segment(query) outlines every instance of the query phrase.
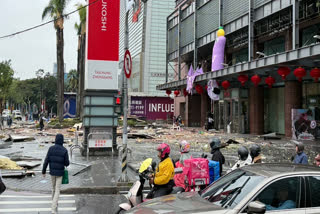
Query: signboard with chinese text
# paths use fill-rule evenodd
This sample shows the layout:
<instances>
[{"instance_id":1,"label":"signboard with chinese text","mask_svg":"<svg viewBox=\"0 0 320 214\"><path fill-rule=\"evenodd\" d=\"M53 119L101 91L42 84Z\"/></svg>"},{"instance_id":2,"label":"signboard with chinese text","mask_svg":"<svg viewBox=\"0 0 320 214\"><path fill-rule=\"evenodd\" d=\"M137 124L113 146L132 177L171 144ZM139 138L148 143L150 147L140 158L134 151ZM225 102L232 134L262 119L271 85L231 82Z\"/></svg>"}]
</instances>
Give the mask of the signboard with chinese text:
<instances>
[{"instance_id":1,"label":"signboard with chinese text","mask_svg":"<svg viewBox=\"0 0 320 214\"><path fill-rule=\"evenodd\" d=\"M85 89L91 89L118 90L118 77L117 73L118 69L119 53L119 35L120 13L120 0L103 0L99 1L93 0L89 0L90 5L87 10L87 25L86 58L85 87Z\"/></svg>"},{"instance_id":2,"label":"signboard with chinese text","mask_svg":"<svg viewBox=\"0 0 320 214\"><path fill-rule=\"evenodd\" d=\"M148 120L164 119L164 120L168 118L172 118L174 113L174 100L168 97L143 97L131 96L130 113L130 115L132 115L145 118Z\"/></svg>"},{"instance_id":3,"label":"signboard with chinese text","mask_svg":"<svg viewBox=\"0 0 320 214\"><path fill-rule=\"evenodd\" d=\"M111 148L112 146L112 139L90 139L89 142L89 148Z\"/></svg>"}]
</instances>

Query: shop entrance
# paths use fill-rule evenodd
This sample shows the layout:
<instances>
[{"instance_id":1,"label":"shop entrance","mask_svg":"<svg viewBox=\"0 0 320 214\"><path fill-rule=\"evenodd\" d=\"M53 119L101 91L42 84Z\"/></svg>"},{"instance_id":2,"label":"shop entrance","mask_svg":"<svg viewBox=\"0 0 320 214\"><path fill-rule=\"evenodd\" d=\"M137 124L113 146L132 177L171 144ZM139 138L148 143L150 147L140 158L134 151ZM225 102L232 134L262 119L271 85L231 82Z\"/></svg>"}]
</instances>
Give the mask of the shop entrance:
<instances>
[{"instance_id":1,"label":"shop entrance","mask_svg":"<svg viewBox=\"0 0 320 214\"><path fill-rule=\"evenodd\" d=\"M249 133L249 107L247 98L240 98L243 93L239 93L239 89L233 89L233 91L224 94L225 98L214 102L214 107L215 125L219 130L223 129L227 133L227 128L230 123L231 132L238 133Z\"/></svg>"}]
</instances>

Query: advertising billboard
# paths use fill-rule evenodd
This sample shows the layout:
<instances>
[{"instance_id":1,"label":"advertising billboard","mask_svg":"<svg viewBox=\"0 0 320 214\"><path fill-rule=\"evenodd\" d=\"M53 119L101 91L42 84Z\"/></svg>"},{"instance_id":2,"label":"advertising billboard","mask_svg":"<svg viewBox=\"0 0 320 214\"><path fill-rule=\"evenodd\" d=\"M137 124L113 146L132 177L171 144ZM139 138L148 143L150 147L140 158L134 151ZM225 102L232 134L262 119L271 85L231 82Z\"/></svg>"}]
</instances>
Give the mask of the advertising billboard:
<instances>
[{"instance_id":1,"label":"advertising billboard","mask_svg":"<svg viewBox=\"0 0 320 214\"><path fill-rule=\"evenodd\" d=\"M161 119L165 120L168 118L172 118L174 113L174 100L168 97L145 97L131 96L130 103L130 115L134 115L135 116L144 118L147 120L152 120Z\"/></svg>"},{"instance_id":2,"label":"advertising billboard","mask_svg":"<svg viewBox=\"0 0 320 214\"><path fill-rule=\"evenodd\" d=\"M119 35L120 13L120 0L103 0L99 1L93 0L89 0L89 4L91 4L87 9L87 26L86 49L86 60L85 83L85 89L89 89L118 90L118 74L117 76L119 57Z\"/></svg>"}]
</instances>

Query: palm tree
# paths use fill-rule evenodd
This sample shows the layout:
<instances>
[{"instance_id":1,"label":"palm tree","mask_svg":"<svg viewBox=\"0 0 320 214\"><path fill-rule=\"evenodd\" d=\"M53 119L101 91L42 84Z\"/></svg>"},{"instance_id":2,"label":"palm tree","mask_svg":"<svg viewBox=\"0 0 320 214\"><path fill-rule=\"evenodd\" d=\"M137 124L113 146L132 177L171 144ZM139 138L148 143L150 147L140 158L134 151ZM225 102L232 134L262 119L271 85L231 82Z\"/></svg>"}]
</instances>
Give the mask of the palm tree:
<instances>
[{"instance_id":1,"label":"palm tree","mask_svg":"<svg viewBox=\"0 0 320 214\"><path fill-rule=\"evenodd\" d=\"M85 52L86 32L86 8L84 8L82 4L76 4L77 7L80 19L80 24L76 23L75 24L75 28L77 32L78 38L78 59L77 64L78 78L78 82L77 103L77 117L80 117L80 120L82 120L83 111L83 104L84 86L84 82L85 62Z\"/></svg>"},{"instance_id":2,"label":"palm tree","mask_svg":"<svg viewBox=\"0 0 320 214\"><path fill-rule=\"evenodd\" d=\"M76 69L73 69L69 71L68 75L67 79L68 77L68 88L67 86L68 91L72 92L76 92L76 91L78 88L78 74Z\"/></svg>"},{"instance_id":3,"label":"palm tree","mask_svg":"<svg viewBox=\"0 0 320 214\"><path fill-rule=\"evenodd\" d=\"M44 10L42 15L42 19L43 19L48 16L49 16L55 20L54 22L54 26L56 30L57 44L57 97L58 99L57 108L59 120L61 123L63 119L63 110L64 88L64 39L63 35L64 17L64 11L69 0L50 0L48 5Z\"/></svg>"}]
</instances>

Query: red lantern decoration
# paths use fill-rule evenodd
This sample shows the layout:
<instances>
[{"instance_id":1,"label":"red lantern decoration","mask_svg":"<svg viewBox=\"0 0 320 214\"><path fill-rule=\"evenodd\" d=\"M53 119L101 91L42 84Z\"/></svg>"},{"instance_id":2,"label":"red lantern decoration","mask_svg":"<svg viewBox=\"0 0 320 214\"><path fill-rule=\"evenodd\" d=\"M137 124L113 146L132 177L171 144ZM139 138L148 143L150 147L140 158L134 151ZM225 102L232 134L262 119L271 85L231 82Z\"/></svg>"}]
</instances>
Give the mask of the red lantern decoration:
<instances>
[{"instance_id":1,"label":"red lantern decoration","mask_svg":"<svg viewBox=\"0 0 320 214\"><path fill-rule=\"evenodd\" d=\"M294 70L294 74L298 79L301 83L302 79L306 74L306 70L304 68L300 67Z\"/></svg>"},{"instance_id":2,"label":"red lantern decoration","mask_svg":"<svg viewBox=\"0 0 320 214\"><path fill-rule=\"evenodd\" d=\"M248 80L248 76L246 75L240 75L239 74L238 79L240 82L243 87Z\"/></svg>"},{"instance_id":3,"label":"red lantern decoration","mask_svg":"<svg viewBox=\"0 0 320 214\"><path fill-rule=\"evenodd\" d=\"M175 90L174 93L176 97L180 94L180 91L179 90Z\"/></svg>"},{"instance_id":4,"label":"red lantern decoration","mask_svg":"<svg viewBox=\"0 0 320 214\"><path fill-rule=\"evenodd\" d=\"M318 80L320 77L320 69L316 68L312 69L310 72L310 76L314 78L315 82L318 82Z\"/></svg>"},{"instance_id":5,"label":"red lantern decoration","mask_svg":"<svg viewBox=\"0 0 320 214\"><path fill-rule=\"evenodd\" d=\"M286 78L286 76L290 74L290 68L286 67L279 67L278 72L278 73L282 78L284 81Z\"/></svg>"},{"instance_id":6,"label":"red lantern decoration","mask_svg":"<svg viewBox=\"0 0 320 214\"><path fill-rule=\"evenodd\" d=\"M195 91L196 90L198 94L202 94L203 92L203 87L200 85L196 85L195 87Z\"/></svg>"},{"instance_id":7,"label":"red lantern decoration","mask_svg":"<svg viewBox=\"0 0 320 214\"><path fill-rule=\"evenodd\" d=\"M169 97L171 93L171 90L167 89L166 92L166 93Z\"/></svg>"},{"instance_id":8,"label":"red lantern decoration","mask_svg":"<svg viewBox=\"0 0 320 214\"><path fill-rule=\"evenodd\" d=\"M261 80L261 79L257 74L251 77L251 81L254 83L255 87L257 87Z\"/></svg>"},{"instance_id":9,"label":"red lantern decoration","mask_svg":"<svg viewBox=\"0 0 320 214\"><path fill-rule=\"evenodd\" d=\"M183 89L184 98L185 97L189 94L188 93L187 90L185 89L187 88Z\"/></svg>"},{"instance_id":10,"label":"red lantern decoration","mask_svg":"<svg viewBox=\"0 0 320 214\"><path fill-rule=\"evenodd\" d=\"M230 87L230 82L227 80L226 80L221 83L222 87L226 90Z\"/></svg>"},{"instance_id":11,"label":"red lantern decoration","mask_svg":"<svg viewBox=\"0 0 320 214\"><path fill-rule=\"evenodd\" d=\"M275 78L274 78L270 76L265 79L265 83L270 87L268 88L272 88L272 86L275 82Z\"/></svg>"}]
</instances>

